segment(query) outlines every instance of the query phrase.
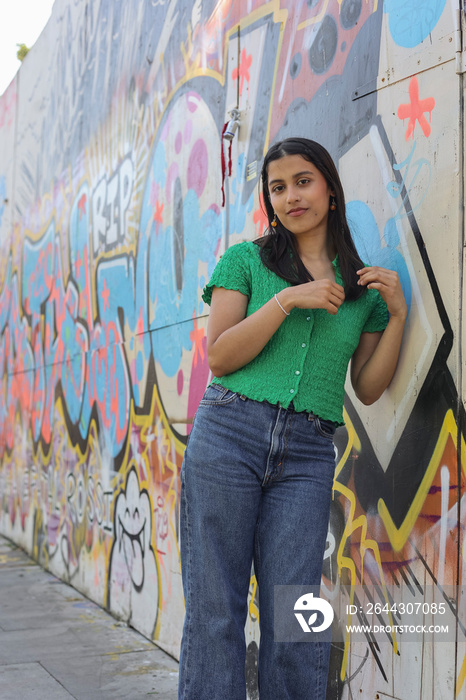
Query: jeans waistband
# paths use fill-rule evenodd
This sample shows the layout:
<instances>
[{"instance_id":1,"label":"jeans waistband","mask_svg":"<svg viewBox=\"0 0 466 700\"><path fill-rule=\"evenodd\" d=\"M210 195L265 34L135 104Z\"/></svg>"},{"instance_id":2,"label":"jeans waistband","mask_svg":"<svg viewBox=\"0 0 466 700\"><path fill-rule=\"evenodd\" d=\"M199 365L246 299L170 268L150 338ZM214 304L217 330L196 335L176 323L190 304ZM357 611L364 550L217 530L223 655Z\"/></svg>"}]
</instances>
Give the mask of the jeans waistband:
<instances>
[{"instance_id":1,"label":"jeans waistband","mask_svg":"<svg viewBox=\"0 0 466 700\"><path fill-rule=\"evenodd\" d=\"M267 403L271 406L280 408L291 413L302 414L307 416L309 421L311 421L317 418L322 421L326 424L331 425L335 427L335 430L338 426L337 423L328 419L324 419L310 411L297 411L292 400L287 407L282 406L280 403L274 404L264 400L263 403ZM241 397L244 400L253 400L242 394Z\"/></svg>"},{"instance_id":2,"label":"jeans waistband","mask_svg":"<svg viewBox=\"0 0 466 700\"><path fill-rule=\"evenodd\" d=\"M300 415L306 415L309 421L313 421L316 417L320 421L331 426L334 426L335 430L338 426L338 424L328 419L324 419L310 411L297 411L292 400L286 408L279 403L274 404L266 400L260 401L255 400L250 398L243 394L239 394L240 399L244 401L254 401L258 403L267 404L275 408L279 408L286 411ZM215 386L226 391L228 391L226 387L216 382L214 385Z\"/></svg>"},{"instance_id":3,"label":"jeans waistband","mask_svg":"<svg viewBox=\"0 0 466 700\"><path fill-rule=\"evenodd\" d=\"M278 405L284 410L299 414L305 414L308 416L308 420L311 421L317 418L321 421L325 422L327 424L335 425L335 429L338 425L332 421L327 419L323 419L315 414L309 411L297 411L294 406L293 401L292 401L287 408L285 408L279 404Z\"/></svg>"}]
</instances>

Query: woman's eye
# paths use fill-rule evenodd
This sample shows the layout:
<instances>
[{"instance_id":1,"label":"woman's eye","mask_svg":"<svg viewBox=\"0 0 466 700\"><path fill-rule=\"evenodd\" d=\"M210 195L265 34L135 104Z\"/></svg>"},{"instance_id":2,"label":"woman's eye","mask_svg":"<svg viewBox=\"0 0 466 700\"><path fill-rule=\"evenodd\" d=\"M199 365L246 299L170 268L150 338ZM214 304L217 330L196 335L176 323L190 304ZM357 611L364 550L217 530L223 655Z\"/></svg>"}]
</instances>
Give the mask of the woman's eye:
<instances>
[{"instance_id":1,"label":"woman's eye","mask_svg":"<svg viewBox=\"0 0 466 700\"><path fill-rule=\"evenodd\" d=\"M310 181L309 179L305 178L298 180L298 184L304 184L304 185L309 183Z\"/></svg>"},{"instance_id":2,"label":"woman's eye","mask_svg":"<svg viewBox=\"0 0 466 700\"><path fill-rule=\"evenodd\" d=\"M273 193L281 192L283 190L283 186L279 185L275 186L274 186L272 190Z\"/></svg>"}]
</instances>

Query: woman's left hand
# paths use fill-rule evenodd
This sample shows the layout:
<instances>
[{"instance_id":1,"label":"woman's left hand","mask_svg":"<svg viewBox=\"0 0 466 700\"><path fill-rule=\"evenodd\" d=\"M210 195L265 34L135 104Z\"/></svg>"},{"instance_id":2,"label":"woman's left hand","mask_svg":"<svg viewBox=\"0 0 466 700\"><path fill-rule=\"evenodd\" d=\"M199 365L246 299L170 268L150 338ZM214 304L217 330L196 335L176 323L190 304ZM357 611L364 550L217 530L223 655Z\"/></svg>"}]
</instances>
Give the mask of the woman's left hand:
<instances>
[{"instance_id":1,"label":"woman's left hand","mask_svg":"<svg viewBox=\"0 0 466 700\"><path fill-rule=\"evenodd\" d=\"M356 394L364 404L370 405L380 397L392 379L397 365L407 312L407 306L397 272L380 267L372 266L357 271L359 278L358 284L367 286L368 289L377 289L386 304L390 315L389 323L382 333L362 333L359 345L353 356L351 366L351 381Z\"/></svg>"},{"instance_id":2,"label":"woman's left hand","mask_svg":"<svg viewBox=\"0 0 466 700\"><path fill-rule=\"evenodd\" d=\"M359 276L358 284L367 286L368 289L374 289L378 290L386 304L391 317L398 317L405 320L407 315L407 307L398 274L394 271L376 266L362 268L356 272Z\"/></svg>"}]
</instances>

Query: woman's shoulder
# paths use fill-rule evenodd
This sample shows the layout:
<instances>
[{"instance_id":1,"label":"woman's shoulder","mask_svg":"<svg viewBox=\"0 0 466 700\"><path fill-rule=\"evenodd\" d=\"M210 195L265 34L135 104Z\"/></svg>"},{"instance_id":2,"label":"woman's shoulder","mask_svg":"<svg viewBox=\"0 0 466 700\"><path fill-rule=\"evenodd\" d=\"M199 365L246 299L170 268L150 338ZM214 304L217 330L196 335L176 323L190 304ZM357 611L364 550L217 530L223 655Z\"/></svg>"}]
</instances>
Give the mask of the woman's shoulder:
<instances>
[{"instance_id":1,"label":"woman's shoulder","mask_svg":"<svg viewBox=\"0 0 466 700\"><path fill-rule=\"evenodd\" d=\"M241 241L234 244L227 248L221 257L223 258L227 256L228 258L255 257L259 257L259 248L254 241Z\"/></svg>"},{"instance_id":2,"label":"woman's shoulder","mask_svg":"<svg viewBox=\"0 0 466 700\"><path fill-rule=\"evenodd\" d=\"M217 265L222 268L226 265L229 267L232 266L253 270L257 265L261 263L260 252L259 246L253 241L241 241L229 246L220 257Z\"/></svg>"},{"instance_id":3,"label":"woman's shoulder","mask_svg":"<svg viewBox=\"0 0 466 700\"><path fill-rule=\"evenodd\" d=\"M244 241L234 244L227 248L220 257L217 263L210 279L203 292L202 299L209 304L211 303L212 290L215 286L239 291L247 296L250 296L251 281L255 274L255 269L254 260L259 258L259 253L255 244L251 241Z\"/></svg>"}]
</instances>

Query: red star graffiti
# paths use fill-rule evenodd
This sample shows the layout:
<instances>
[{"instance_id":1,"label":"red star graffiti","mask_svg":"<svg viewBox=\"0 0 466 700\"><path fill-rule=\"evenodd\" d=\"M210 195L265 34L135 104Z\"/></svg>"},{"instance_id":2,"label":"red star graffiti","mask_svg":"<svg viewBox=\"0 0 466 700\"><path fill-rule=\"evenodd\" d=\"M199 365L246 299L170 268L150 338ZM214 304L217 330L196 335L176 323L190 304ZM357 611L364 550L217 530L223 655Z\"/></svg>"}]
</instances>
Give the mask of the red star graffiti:
<instances>
[{"instance_id":1,"label":"red star graffiti","mask_svg":"<svg viewBox=\"0 0 466 700\"><path fill-rule=\"evenodd\" d=\"M239 67L235 68L232 72L232 80L234 81L240 78L240 83L239 92L241 96L243 88L245 78L248 84L250 79L249 69L252 63L252 55L248 55L245 48L242 49Z\"/></svg>"},{"instance_id":2,"label":"red star graffiti","mask_svg":"<svg viewBox=\"0 0 466 700\"><path fill-rule=\"evenodd\" d=\"M106 280L104 278L104 285L103 289L101 293L101 297L103 301L103 310L104 312L106 308L109 308L109 297L110 291L106 284Z\"/></svg>"},{"instance_id":3,"label":"red star graffiti","mask_svg":"<svg viewBox=\"0 0 466 700\"><path fill-rule=\"evenodd\" d=\"M80 221L82 217L82 216L86 214L86 206L87 196L84 192L78 201L79 219Z\"/></svg>"},{"instance_id":4,"label":"red star graffiti","mask_svg":"<svg viewBox=\"0 0 466 700\"><path fill-rule=\"evenodd\" d=\"M156 202L156 210L153 217L156 224L156 232L158 235L159 225L162 225L163 221L163 213L164 203L160 204L158 200Z\"/></svg>"},{"instance_id":5,"label":"red star graffiti","mask_svg":"<svg viewBox=\"0 0 466 700\"><path fill-rule=\"evenodd\" d=\"M432 131L429 123L424 115L428 111L430 120L431 113L435 105L435 99L431 97L419 100L419 88L417 78L415 75L411 80L409 86L409 90L410 104L401 104L398 109L398 117L403 120L409 119L408 126L404 139L408 140L412 135L413 139L416 121L418 121L421 128L425 136L428 137Z\"/></svg>"},{"instance_id":6,"label":"red star graffiti","mask_svg":"<svg viewBox=\"0 0 466 700\"><path fill-rule=\"evenodd\" d=\"M195 368L197 366L198 356L200 357L201 361L204 360L204 352L203 339L205 334L203 326L199 328L197 324L197 320L193 312L193 319L194 329L190 333L190 339L193 345L194 353L193 364Z\"/></svg>"}]
</instances>

